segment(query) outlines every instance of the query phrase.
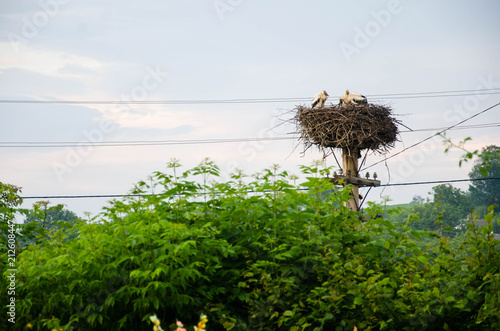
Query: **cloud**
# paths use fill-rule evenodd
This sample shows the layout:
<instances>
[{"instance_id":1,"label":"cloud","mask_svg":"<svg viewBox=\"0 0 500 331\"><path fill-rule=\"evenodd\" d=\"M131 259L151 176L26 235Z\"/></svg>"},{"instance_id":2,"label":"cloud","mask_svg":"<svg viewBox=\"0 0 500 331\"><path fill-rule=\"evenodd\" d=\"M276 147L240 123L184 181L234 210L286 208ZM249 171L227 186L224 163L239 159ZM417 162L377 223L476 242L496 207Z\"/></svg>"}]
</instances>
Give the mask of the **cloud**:
<instances>
[{"instance_id":1,"label":"cloud","mask_svg":"<svg viewBox=\"0 0 500 331\"><path fill-rule=\"evenodd\" d=\"M59 75L48 75L41 73L20 68L10 68L6 69L1 69L0 76L0 83L2 86L1 96L5 99L18 99L21 97L26 97L32 99L60 99L64 99L69 95L76 95L85 88L85 84L81 81L74 78L62 77Z\"/></svg>"},{"instance_id":2,"label":"cloud","mask_svg":"<svg viewBox=\"0 0 500 331\"><path fill-rule=\"evenodd\" d=\"M102 68L104 63L91 58L62 51L57 51L45 50L33 47L27 45L22 52L18 54L12 50L11 45L7 42L0 42L0 52L5 55L0 59L0 70L11 68L21 68L25 70L34 72L50 76L60 76L65 77L65 74L59 73L60 69L69 65L78 66L95 72Z\"/></svg>"},{"instance_id":3,"label":"cloud","mask_svg":"<svg viewBox=\"0 0 500 331\"><path fill-rule=\"evenodd\" d=\"M96 110L91 108L81 106L61 105L38 105L34 104L22 105L11 104L3 106L0 112L0 141L7 141L77 141L83 137L83 131L97 126L96 118L100 117L100 113Z\"/></svg>"}]
</instances>

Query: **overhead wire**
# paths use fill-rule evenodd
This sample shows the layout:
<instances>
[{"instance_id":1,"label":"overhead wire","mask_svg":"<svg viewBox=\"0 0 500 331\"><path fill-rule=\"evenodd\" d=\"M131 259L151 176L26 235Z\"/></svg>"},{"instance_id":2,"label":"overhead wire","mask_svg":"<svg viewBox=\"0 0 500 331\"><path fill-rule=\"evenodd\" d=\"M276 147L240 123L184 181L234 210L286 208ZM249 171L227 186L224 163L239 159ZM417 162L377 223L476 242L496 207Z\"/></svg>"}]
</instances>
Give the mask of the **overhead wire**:
<instances>
[{"instance_id":1,"label":"overhead wire","mask_svg":"<svg viewBox=\"0 0 500 331\"><path fill-rule=\"evenodd\" d=\"M312 97L281 97L279 98L245 98L223 99L173 100L34 100L6 99L0 100L0 104L54 104L99 105L130 105L134 104L141 105L181 105L204 104L233 104L240 103L244 104L261 103L294 102L301 101L310 101ZM453 97L473 95L483 95L500 94L500 88L492 88L488 89L461 90L441 91L419 92L394 93L386 94L366 94L367 97L373 99L408 99L438 97Z\"/></svg>"},{"instance_id":2,"label":"overhead wire","mask_svg":"<svg viewBox=\"0 0 500 331\"><path fill-rule=\"evenodd\" d=\"M99 195L51 195L29 196L21 196L22 199L71 199L94 198L111 198L134 197L138 197L157 196L160 194L103 194ZM395 183L383 184L377 187L392 186L398 186L421 185L436 184L449 183L462 182L475 181L496 180L500 180L500 177L488 177L484 178L478 178L460 179L448 180L426 181L419 182L399 183ZM247 191L247 193L255 193L257 192L251 191Z\"/></svg>"},{"instance_id":3,"label":"overhead wire","mask_svg":"<svg viewBox=\"0 0 500 331\"><path fill-rule=\"evenodd\" d=\"M226 138L214 139L192 140L175 140L153 141L117 141L95 142L15 142L0 142L0 148L7 148L11 147L20 148L50 148L73 147L106 147L115 146L119 147L130 146L144 146L167 145L178 145L201 144L231 143L242 142L269 141L290 140L294 138L290 137L264 137L260 138L256 137L257 138Z\"/></svg>"},{"instance_id":4,"label":"overhead wire","mask_svg":"<svg viewBox=\"0 0 500 331\"><path fill-rule=\"evenodd\" d=\"M488 177L484 178L474 178L464 179L448 180L426 181L420 182L398 183L391 183L380 185L381 186L387 186L385 187L394 186L409 186L414 185L435 184L449 183L464 182L474 181L495 180L500 180L500 177Z\"/></svg>"},{"instance_id":5,"label":"overhead wire","mask_svg":"<svg viewBox=\"0 0 500 331\"><path fill-rule=\"evenodd\" d=\"M374 166L383 162L385 162L389 159L394 157L404 152L425 142L453 128L458 126L463 123L488 111L500 105L500 102L472 115L461 121L442 130L431 136L429 136L407 147L400 151L390 155L390 156L384 158L384 159L367 166L359 171L363 171Z\"/></svg>"},{"instance_id":6,"label":"overhead wire","mask_svg":"<svg viewBox=\"0 0 500 331\"><path fill-rule=\"evenodd\" d=\"M226 138L179 140L133 140L111 141L92 142L88 141L43 141L39 142L33 141L0 141L0 148L49 148L84 147L111 147L115 146L119 147L128 146L144 146L167 145L186 145L207 144L230 143L244 142L265 141L274 141L293 140L297 138L293 136L278 136L276 137L259 137L237 138ZM401 133L406 133L430 131L434 131L446 129L451 130L476 129L482 128L499 127L500 122L488 123L464 126L457 126L451 129L446 127L434 128L425 128L399 131Z\"/></svg>"},{"instance_id":7,"label":"overhead wire","mask_svg":"<svg viewBox=\"0 0 500 331\"><path fill-rule=\"evenodd\" d=\"M472 129L487 128L492 127L496 127L500 126L500 122L495 122L493 123L476 124L472 125L466 125L455 127L448 130L455 130ZM445 129L447 129L447 127L439 127L435 128L424 128L420 129L404 130L400 131L400 133L417 132L432 131L437 131Z\"/></svg>"},{"instance_id":8,"label":"overhead wire","mask_svg":"<svg viewBox=\"0 0 500 331\"><path fill-rule=\"evenodd\" d=\"M0 148L50 148L73 147L84 147L88 146L97 147L122 146L173 145L196 144L233 143L235 142L256 141L289 140L296 138L288 136L288 137L245 138L234 138L191 140L136 141L111 141L89 142L85 141L75 142L40 142L28 141L0 142ZM56 100L0 100L0 103L28 103L53 104L154 104L211 103L221 103L268 102L308 100L311 98L264 98L260 99L247 99L191 100L135 101L112 101ZM460 90L398 93L368 95L371 97L421 97L444 96L466 95L482 93L495 94L500 94L500 88L492 88L490 89ZM424 131L439 130L442 132L453 129L461 129L491 127L500 126L500 123L491 123L467 127L453 128L463 122L447 128L437 128L433 129L427 128L411 130L404 130L400 133ZM428 138L401 151L387 158L393 157L408 149L413 147L429 139ZM375 165L376 163L361 169L363 170Z\"/></svg>"},{"instance_id":9,"label":"overhead wire","mask_svg":"<svg viewBox=\"0 0 500 331\"><path fill-rule=\"evenodd\" d=\"M303 101L309 101L311 97L300 97L298 98L264 98L252 99L248 98L234 99L175 100L48 100L21 100L17 99L0 100L0 104L94 104L133 105L131 104L162 105L218 104L253 103L294 102ZM262 138L244 138L222 139L152 141L114 141L92 142L87 143L83 142L0 142L0 147L68 147L91 146L130 146L163 145L197 144L226 143L256 141L289 140L295 137L266 137ZM500 94L500 88L487 89L420 92L382 94L366 95L371 99L404 99L465 96L472 95L489 95ZM492 123L464 126L459 125L499 105L498 103L451 126L444 128L425 128L405 131L401 133L410 132L432 131L439 130L439 132L420 141L384 159L362 169L360 171L367 169L398 155L448 130L473 129L500 126L500 123ZM67 199L90 198L115 198L135 196L150 196L155 194L110 194L106 195L65 195L43 196L31 196L21 197L25 199ZM402 183L391 183L380 185L380 187L417 185L460 182L480 180L498 180L500 177L488 178L448 180Z\"/></svg>"},{"instance_id":10,"label":"overhead wire","mask_svg":"<svg viewBox=\"0 0 500 331\"><path fill-rule=\"evenodd\" d=\"M14 147L18 148L29 147L70 147L93 146L134 146L157 145L205 144L212 143L225 143L255 141L288 140L295 138L293 137L266 137L264 138L244 138L222 139L188 140L152 141L123 141L91 142L86 144L83 142L0 142L0 147ZM433 131L439 129L439 132L405 148L402 150L380 161L374 163L360 170L361 171L365 170L400 154L446 131L451 130L491 127L500 126L500 123L491 123L459 127L459 125L499 105L499 102L451 126L444 128L426 128L403 132ZM397 97L398 96L413 97L426 95L429 98L432 94L436 95L449 96L444 93L453 93L474 92L475 95L482 91L500 90L500 89L484 89L482 90L467 90L432 92L411 93L401 94L389 94L371 95L375 96ZM277 98L273 99L243 99L221 100L204 100L208 103L229 102L256 102L265 101L301 100L307 98ZM51 100L47 101L37 100L0 100L0 103L94 103L94 101L59 101ZM143 103L134 101L98 101L109 103ZM408 184L387 184L383 186L410 185ZM163 102L161 101L145 101L144 103L156 102ZM195 100L191 102L199 102L203 100ZM500 93L500 91L490 93L495 94ZM418 183L412 183L413 186ZM114 196L105 196L109 198Z\"/></svg>"}]
</instances>

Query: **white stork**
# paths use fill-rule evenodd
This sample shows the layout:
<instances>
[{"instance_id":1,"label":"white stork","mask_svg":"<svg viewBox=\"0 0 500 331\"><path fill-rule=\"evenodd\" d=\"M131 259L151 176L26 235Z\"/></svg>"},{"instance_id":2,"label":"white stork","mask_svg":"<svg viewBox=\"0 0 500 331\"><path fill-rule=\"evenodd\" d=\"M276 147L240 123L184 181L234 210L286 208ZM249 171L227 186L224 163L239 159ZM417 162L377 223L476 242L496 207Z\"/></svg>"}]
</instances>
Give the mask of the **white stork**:
<instances>
[{"instance_id":1,"label":"white stork","mask_svg":"<svg viewBox=\"0 0 500 331\"><path fill-rule=\"evenodd\" d=\"M329 95L328 94L324 89L323 91L315 95L313 100L312 103L312 108L320 108L324 107L324 105Z\"/></svg>"},{"instance_id":2,"label":"white stork","mask_svg":"<svg viewBox=\"0 0 500 331\"><path fill-rule=\"evenodd\" d=\"M356 93L350 93L349 90L346 90L344 95L340 98L340 105L343 106L348 104L352 104L356 105L361 104L367 104L367 98L364 96L360 94Z\"/></svg>"}]
</instances>

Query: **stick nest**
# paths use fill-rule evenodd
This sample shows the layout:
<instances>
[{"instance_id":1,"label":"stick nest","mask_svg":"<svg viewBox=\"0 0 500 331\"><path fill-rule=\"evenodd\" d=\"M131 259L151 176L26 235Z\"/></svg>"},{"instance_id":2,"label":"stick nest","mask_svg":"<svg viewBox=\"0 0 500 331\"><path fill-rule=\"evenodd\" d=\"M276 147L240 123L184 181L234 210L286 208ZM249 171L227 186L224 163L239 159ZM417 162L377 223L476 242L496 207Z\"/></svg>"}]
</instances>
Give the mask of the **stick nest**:
<instances>
[{"instance_id":1,"label":"stick nest","mask_svg":"<svg viewBox=\"0 0 500 331\"><path fill-rule=\"evenodd\" d=\"M305 145L305 150L315 145L322 149L330 148L367 149L377 152L383 153L394 147L399 131L397 125L400 122L392 116L392 109L387 106L370 104L355 105L351 104L342 106L338 105L316 109L300 106L296 106L296 114L294 118L301 139Z\"/></svg>"}]
</instances>

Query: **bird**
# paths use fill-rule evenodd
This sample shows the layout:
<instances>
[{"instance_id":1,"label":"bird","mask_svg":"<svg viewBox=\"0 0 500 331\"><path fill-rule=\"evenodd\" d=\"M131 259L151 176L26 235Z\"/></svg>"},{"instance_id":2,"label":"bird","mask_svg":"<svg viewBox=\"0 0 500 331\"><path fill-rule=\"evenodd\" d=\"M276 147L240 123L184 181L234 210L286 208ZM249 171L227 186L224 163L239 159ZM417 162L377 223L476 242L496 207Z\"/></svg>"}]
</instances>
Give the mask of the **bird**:
<instances>
[{"instance_id":1,"label":"bird","mask_svg":"<svg viewBox=\"0 0 500 331\"><path fill-rule=\"evenodd\" d=\"M358 93L350 93L349 90L346 90L344 95L339 99L340 103L338 103L342 106L344 106L350 104L358 105L361 104L367 104L367 98L364 96Z\"/></svg>"},{"instance_id":2,"label":"bird","mask_svg":"<svg viewBox=\"0 0 500 331\"><path fill-rule=\"evenodd\" d=\"M329 95L328 94L324 89L323 91L315 95L313 100L312 103L312 108L320 108L324 107L324 105Z\"/></svg>"}]
</instances>

